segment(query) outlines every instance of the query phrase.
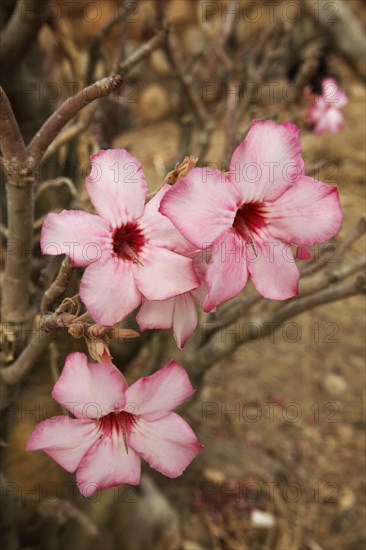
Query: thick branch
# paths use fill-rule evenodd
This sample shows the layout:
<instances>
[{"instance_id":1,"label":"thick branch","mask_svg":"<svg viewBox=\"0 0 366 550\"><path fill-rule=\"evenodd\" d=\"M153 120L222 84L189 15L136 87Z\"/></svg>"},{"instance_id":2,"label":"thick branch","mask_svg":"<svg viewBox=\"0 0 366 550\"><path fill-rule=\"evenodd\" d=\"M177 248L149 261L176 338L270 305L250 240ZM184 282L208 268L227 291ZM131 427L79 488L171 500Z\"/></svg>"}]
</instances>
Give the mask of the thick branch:
<instances>
[{"instance_id":1,"label":"thick branch","mask_svg":"<svg viewBox=\"0 0 366 550\"><path fill-rule=\"evenodd\" d=\"M1 128L0 137L0 146L8 168L11 169L8 163L19 162L24 158L25 152L25 146L16 120L8 98L2 87L0 87L0 124Z\"/></svg>"},{"instance_id":2,"label":"thick branch","mask_svg":"<svg viewBox=\"0 0 366 550\"><path fill-rule=\"evenodd\" d=\"M34 333L30 341L14 363L9 367L0 369L1 379L8 385L15 385L21 382L23 378L27 375L41 355L47 348L48 345L52 340L54 333L46 333L42 330L38 329Z\"/></svg>"},{"instance_id":3,"label":"thick branch","mask_svg":"<svg viewBox=\"0 0 366 550\"><path fill-rule=\"evenodd\" d=\"M28 50L33 41L37 35L40 28L49 15L49 2L42 0L19 0L15 9L10 19L5 28L0 35L0 61L3 66L17 64Z\"/></svg>"}]
</instances>

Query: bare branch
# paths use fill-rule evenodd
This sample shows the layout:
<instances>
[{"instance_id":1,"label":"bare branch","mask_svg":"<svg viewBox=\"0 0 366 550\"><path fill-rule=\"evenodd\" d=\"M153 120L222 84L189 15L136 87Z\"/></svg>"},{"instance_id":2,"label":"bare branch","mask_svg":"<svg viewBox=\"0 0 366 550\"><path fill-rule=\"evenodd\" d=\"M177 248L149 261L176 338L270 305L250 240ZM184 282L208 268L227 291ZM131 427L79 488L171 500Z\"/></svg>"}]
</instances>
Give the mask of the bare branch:
<instances>
[{"instance_id":1,"label":"bare branch","mask_svg":"<svg viewBox=\"0 0 366 550\"><path fill-rule=\"evenodd\" d=\"M162 30L159 31L156 35L130 55L126 60L119 63L115 71L117 74L121 74L123 77L127 73L137 64L141 61L146 58L156 49L162 44L166 41L169 31L169 27L165 26Z\"/></svg>"},{"instance_id":2,"label":"bare branch","mask_svg":"<svg viewBox=\"0 0 366 550\"><path fill-rule=\"evenodd\" d=\"M350 64L361 78L364 79L366 42L364 31L360 22L344 0L332 0L331 6L332 8L332 13L322 0L305 0L309 10L313 12L317 19L328 33L331 37L334 45Z\"/></svg>"},{"instance_id":3,"label":"bare branch","mask_svg":"<svg viewBox=\"0 0 366 550\"><path fill-rule=\"evenodd\" d=\"M73 273L73 267L70 263L68 258L65 257L61 265L57 276L55 280L44 294L40 307L41 313L44 313L51 310L56 301L63 295L69 284Z\"/></svg>"},{"instance_id":4,"label":"bare branch","mask_svg":"<svg viewBox=\"0 0 366 550\"><path fill-rule=\"evenodd\" d=\"M95 67L100 56L101 47L103 43L112 30L114 26L121 22L126 20L129 16L133 14L134 9L138 2L138 0L133 0L131 1L127 1L122 8L118 10L117 14L109 21L106 24L95 36L90 48L89 59L85 80L88 85L92 82L94 77Z\"/></svg>"},{"instance_id":5,"label":"bare branch","mask_svg":"<svg viewBox=\"0 0 366 550\"><path fill-rule=\"evenodd\" d=\"M35 196L36 201L41 194L48 190L53 188L56 189L64 186L68 189L71 196L75 198L77 195L77 190L74 183L70 178L65 177L61 177L55 179L43 181L38 187ZM36 225L33 226L36 228Z\"/></svg>"},{"instance_id":6,"label":"bare branch","mask_svg":"<svg viewBox=\"0 0 366 550\"><path fill-rule=\"evenodd\" d=\"M53 141L66 124L73 118L87 105L98 99L109 95L120 88L123 82L121 74L126 75L130 69L142 60L150 55L152 51L158 47L166 38L168 30L167 27L159 32L149 41L138 49L126 60L118 65L113 76L107 77L92 84L66 100L56 111L43 125L31 141L27 148L28 163L32 166L36 166L41 160L44 154Z\"/></svg>"},{"instance_id":7,"label":"bare branch","mask_svg":"<svg viewBox=\"0 0 366 550\"><path fill-rule=\"evenodd\" d=\"M0 375L5 384L10 385L15 385L21 382L22 380L30 371L43 352L47 349L48 345L52 340L55 334L51 333L45 333L42 329L37 329L33 334L32 338L16 360L11 366L0 369Z\"/></svg>"},{"instance_id":8,"label":"bare branch","mask_svg":"<svg viewBox=\"0 0 366 550\"><path fill-rule=\"evenodd\" d=\"M340 242L336 258L338 262L348 251L354 242L355 242L366 232L366 214L364 214L349 231L344 238ZM324 250L325 254L317 261L313 260L304 264L304 266L299 269L302 277L306 277L324 268L324 267L329 261L329 257L326 253L329 249L327 244ZM337 246L337 242L329 243L329 247Z\"/></svg>"},{"instance_id":9,"label":"bare branch","mask_svg":"<svg viewBox=\"0 0 366 550\"><path fill-rule=\"evenodd\" d=\"M223 338L221 333L214 334L210 341L197 350L183 361L195 385L199 385L206 371L218 361L226 358L240 346L252 341L260 339L279 329L285 321L302 313L324 304L344 299L357 294L366 293L366 279L359 276L356 280L333 286L308 295L295 298L277 309L270 315L258 314L247 320L247 327L253 327L253 331L247 330L243 335L242 331L237 331L234 324L228 327Z\"/></svg>"},{"instance_id":10,"label":"bare branch","mask_svg":"<svg viewBox=\"0 0 366 550\"><path fill-rule=\"evenodd\" d=\"M74 519L88 536L95 538L99 533L98 529L86 514L85 514L77 507L69 501L57 498L53 500L44 500L39 504L38 509L41 516L48 518L57 518L61 524L64 523L65 519Z\"/></svg>"},{"instance_id":11,"label":"bare branch","mask_svg":"<svg viewBox=\"0 0 366 550\"><path fill-rule=\"evenodd\" d=\"M25 147L23 139L8 98L2 87L0 87L0 123L1 127L0 140L0 144L2 152L5 158L6 164L19 162L23 160L25 153Z\"/></svg>"},{"instance_id":12,"label":"bare branch","mask_svg":"<svg viewBox=\"0 0 366 550\"><path fill-rule=\"evenodd\" d=\"M341 263L334 269L324 269L314 277L301 280L300 287L301 295L307 294L321 289L344 279L365 267L366 263L366 255L353 258L346 262Z\"/></svg>"},{"instance_id":13,"label":"bare branch","mask_svg":"<svg viewBox=\"0 0 366 550\"><path fill-rule=\"evenodd\" d=\"M107 96L120 87L122 83L122 77L118 75L105 78L82 90L73 96L67 99L44 124L31 141L27 148L27 153L30 165L36 166L39 163L48 147L52 142L63 127L75 116L79 113L81 109L95 100Z\"/></svg>"},{"instance_id":14,"label":"bare branch","mask_svg":"<svg viewBox=\"0 0 366 550\"><path fill-rule=\"evenodd\" d=\"M11 17L5 28L0 35L0 61L3 66L14 65L20 61L29 48L39 31L44 22L49 16L49 2L42 0L19 0Z\"/></svg>"},{"instance_id":15,"label":"bare branch","mask_svg":"<svg viewBox=\"0 0 366 550\"><path fill-rule=\"evenodd\" d=\"M366 214L364 214L353 227L349 231L341 242L339 247L338 254L339 258L343 257L348 251L352 244L358 240L361 236L365 234L366 230Z\"/></svg>"}]
</instances>

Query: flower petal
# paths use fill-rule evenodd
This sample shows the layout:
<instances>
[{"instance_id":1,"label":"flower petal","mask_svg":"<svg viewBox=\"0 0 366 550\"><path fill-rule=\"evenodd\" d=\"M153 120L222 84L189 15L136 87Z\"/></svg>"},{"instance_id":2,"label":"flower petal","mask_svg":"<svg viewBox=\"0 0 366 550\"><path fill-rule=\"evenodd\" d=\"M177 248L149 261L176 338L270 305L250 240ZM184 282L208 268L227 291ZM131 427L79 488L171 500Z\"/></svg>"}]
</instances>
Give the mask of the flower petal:
<instances>
[{"instance_id":1,"label":"flower petal","mask_svg":"<svg viewBox=\"0 0 366 550\"><path fill-rule=\"evenodd\" d=\"M106 326L110 326L120 321L140 305L142 299L140 292L136 286L134 275L134 264L120 259L109 256L87 268L82 278L80 286L80 295L88 310L96 322Z\"/></svg>"},{"instance_id":2,"label":"flower petal","mask_svg":"<svg viewBox=\"0 0 366 550\"><path fill-rule=\"evenodd\" d=\"M322 80L322 98L324 102L328 105L334 105L338 109L343 107L349 102L348 97L344 90L340 88L336 80L331 78L327 78Z\"/></svg>"},{"instance_id":3,"label":"flower petal","mask_svg":"<svg viewBox=\"0 0 366 550\"><path fill-rule=\"evenodd\" d=\"M208 289L208 294L205 300L203 308L205 312L211 311L215 307L232 298L242 291L248 280L247 251L247 243L233 228L224 235L214 243L212 256L208 265L206 278Z\"/></svg>"},{"instance_id":4,"label":"flower petal","mask_svg":"<svg viewBox=\"0 0 366 550\"><path fill-rule=\"evenodd\" d=\"M174 298L169 298L171 299L158 301L143 300L141 307L136 317L136 321L137 321L141 330L152 329L168 329L172 327L173 322Z\"/></svg>"},{"instance_id":5,"label":"flower petal","mask_svg":"<svg viewBox=\"0 0 366 550\"><path fill-rule=\"evenodd\" d=\"M168 415L158 420L148 422L144 418L140 418L134 430L130 433L129 442L132 448L136 450L154 469L171 478L175 478L181 475L203 447L198 441L193 431L187 423L178 415L173 412Z\"/></svg>"},{"instance_id":6,"label":"flower petal","mask_svg":"<svg viewBox=\"0 0 366 550\"><path fill-rule=\"evenodd\" d=\"M142 265L136 265L134 273L136 284L141 293L149 300L164 300L191 290L198 287L200 283L195 273L192 260L167 249L146 245L142 250L139 255Z\"/></svg>"},{"instance_id":7,"label":"flower petal","mask_svg":"<svg viewBox=\"0 0 366 550\"><path fill-rule=\"evenodd\" d=\"M246 137L234 152L230 162L230 180L236 183L241 188L244 203L258 202L264 200L272 200L282 194L290 184L298 179L304 172L304 164L302 158L302 149L298 127L290 123L284 123L279 125L272 121L266 120L255 120L252 125Z\"/></svg>"},{"instance_id":8,"label":"flower petal","mask_svg":"<svg viewBox=\"0 0 366 550\"><path fill-rule=\"evenodd\" d=\"M310 177L304 176L300 180L287 189L277 200L267 204L263 209L265 220L269 224L268 229L275 239L288 243L294 243L304 245L311 245L326 241L332 237L339 231L342 221L342 212L337 188L318 181Z\"/></svg>"},{"instance_id":9,"label":"flower petal","mask_svg":"<svg viewBox=\"0 0 366 550\"><path fill-rule=\"evenodd\" d=\"M248 269L254 284L259 293L266 298L274 300L284 300L292 297L298 294L298 290L300 275L292 254L290 246L263 234L262 239L255 235L255 245L257 253L257 257L252 257L248 262Z\"/></svg>"},{"instance_id":10,"label":"flower petal","mask_svg":"<svg viewBox=\"0 0 366 550\"><path fill-rule=\"evenodd\" d=\"M168 218L159 212L160 203L165 194L171 189L171 185L165 184L146 205L144 213L139 223L142 230L148 235L149 241L156 246L167 248L175 252L187 255L195 251L194 247L183 236Z\"/></svg>"},{"instance_id":11,"label":"flower petal","mask_svg":"<svg viewBox=\"0 0 366 550\"><path fill-rule=\"evenodd\" d=\"M194 393L195 391L190 382L187 374L184 368L175 361L170 361L166 366L149 376L140 378L127 389L126 394L126 404L125 409L136 414L146 416L150 419L160 418L178 406Z\"/></svg>"},{"instance_id":12,"label":"flower petal","mask_svg":"<svg viewBox=\"0 0 366 550\"><path fill-rule=\"evenodd\" d=\"M62 467L69 472L74 472L78 466L83 456L94 443L98 436L98 425L94 422L88 422L78 419L73 419L67 416L58 416L46 420L38 424L32 433L27 443L26 449L29 451L42 450L46 453L56 462Z\"/></svg>"},{"instance_id":13,"label":"flower petal","mask_svg":"<svg viewBox=\"0 0 366 550\"><path fill-rule=\"evenodd\" d=\"M95 208L100 215L111 223L114 228L120 227L130 221L140 217L143 213L147 190L147 186L141 163L124 149L108 149L99 152L91 157L92 167L91 173L86 179L86 185L88 193Z\"/></svg>"},{"instance_id":14,"label":"flower petal","mask_svg":"<svg viewBox=\"0 0 366 550\"><path fill-rule=\"evenodd\" d=\"M174 308L173 327L175 339L178 347L182 349L188 339L193 333L196 328L198 320L198 317L195 305L190 293L186 293L174 298Z\"/></svg>"},{"instance_id":15,"label":"flower petal","mask_svg":"<svg viewBox=\"0 0 366 550\"><path fill-rule=\"evenodd\" d=\"M208 265L206 259L206 252L200 252L193 257L194 268L197 276L201 283L200 287L190 292L199 305L202 307L208 292L207 284L206 280L207 272Z\"/></svg>"},{"instance_id":16,"label":"flower petal","mask_svg":"<svg viewBox=\"0 0 366 550\"><path fill-rule=\"evenodd\" d=\"M42 228L40 243L43 254L53 255L66 254L75 266L85 266L97 261L101 258L103 252L111 241L111 237L108 222L99 216L81 211L70 211L64 210L60 213L51 213L47 215Z\"/></svg>"},{"instance_id":17,"label":"flower petal","mask_svg":"<svg viewBox=\"0 0 366 550\"><path fill-rule=\"evenodd\" d=\"M232 225L238 205L240 201L240 196L236 188L225 178L225 174L218 170L194 168L168 191L161 201L160 212L169 218L182 234L199 249L207 248L226 230Z\"/></svg>"},{"instance_id":18,"label":"flower petal","mask_svg":"<svg viewBox=\"0 0 366 550\"><path fill-rule=\"evenodd\" d=\"M119 370L113 365L109 363L88 363L86 355L82 353L70 353L66 359L65 365L60 377L56 383L52 392L52 395L54 399L72 412L77 418L90 419L98 419L107 414L116 410L121 410L125 404L125 394L126 384L123 376Z\"/></svg>"},{"instance_id":19,"label":"flower petal","mask_svg":"<svg viewBox=\"0 0 366 550\"><path fill-rule=\"evenodd\" d=\"M110 434L105 434L99 439L95 443L89 450L83 458L80 463L76 473L77 484L82 496L89 497L98 491L125 483L135 485L139 484L141 476L141 463L140 458L133 448L129 446L127 454L122 435L115 430Z\"/></svg>"}]
</instances>

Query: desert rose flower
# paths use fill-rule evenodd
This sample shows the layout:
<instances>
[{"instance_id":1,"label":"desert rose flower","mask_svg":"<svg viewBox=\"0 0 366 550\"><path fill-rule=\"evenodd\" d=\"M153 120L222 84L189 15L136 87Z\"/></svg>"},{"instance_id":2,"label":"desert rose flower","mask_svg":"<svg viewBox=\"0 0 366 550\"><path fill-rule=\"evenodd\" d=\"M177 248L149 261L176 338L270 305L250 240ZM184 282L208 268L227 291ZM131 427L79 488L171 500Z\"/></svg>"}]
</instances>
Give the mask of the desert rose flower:
<instances>
[{"instance_id":1,"label":"desert rose flower","mask_svg":"<svg viewBox=\"0 0 366 550\"><path fill-rule=\"evenodd\" d=\"M194 168L163 197L159 210L171 220L186 238L196 247L211 249L212 253L207 272L208 295L204 303L204 310L209 311L238 294L245 286L249 276L260 293L269 299L284 300L297 294L300 276L289 244L298 245L298 257L305 258L309 255L307 246L328 240L338 232L342 220L342 216L337 189L305 175L302 151L298 128L290 123L277 124L271 121L254 121L245 139L236 149L231 159L229 175L220 171Z\"/></svg>"},{"instance_id":2,"label":"desert rose flower","mask_svg":"<svg viewBox=\"0 0 366 550\"><path fill-rule=\"evenodd\" d=\"M173 332L176 343L179 348L183 348L186 342L193 333L197 326L198 318L196 307L196 303L202 307L207 294L207 287L205 277L207 266L204 256L201 252L193 258L196 273L201 283L200 287L192 291L174 297L167 300L157 301L144 300L138 313L136 319L141 330L152 329L169 329L173 328Z\"/></svg>"},{"instance_id":3,"label":"desert rose flower","mask_svg":"<svg viewBox=\"0 0 366 550\"><path fill-rule=\"evenodd\" d=\"M140 379L129 387L120 371L110 363L96 363L88 364L86 354L72 353L67 358L63 371L52 392L53 398L71 412L75 417L57 416L44 421L37 425L27 443L27 451L42 450L67 471L76 474L77 485L81 493L87 497L102 489L125 483L136 485L140 482L141 472L140 457L144 458L152 467L172 479L180 476L202 448L190 426L178 415L171 411L194 393L186 372L178 363L172 361L163 368L151 375Z\"/></svg>"},{"instance_id":4,"label":"desert rose flower","mask_svg":"<svg viewBox=\"0 0 366 550\"><path fill-rule=\"evenodd\" d=\"M322 88L322 95L314 97L313 105L310 108L308 112L308 117L313 127L315 134L320 134L326 132L337 133L343 128L344 122L344 118L341 110L348 102L348 98L345 92L339 88L338 84L333 78L328 78L323 80L321 84Z\"/></svg>"},{"instance_id":5,"label":"desert rose flower","mask_svg":"<svg viewBox=\"0 0 366 550\"><path fill-rule=\"evenodd\" d=\"M165 186L145 205L147 186L141 165L137 159L123 149L102 150L91 158L92 170L86 181L87 191L98 215L77 211L65 211L48 214L43 225L41 237L42 253L51 255L66 254L75 266L87 266L81 282L80 295L94 319L100 324L111 325L119 321L139 306L143 297L152 300L163 300L199 287L191 259L183 255L187 243L172 224L158 212L160 201L169 186Z\"/></svg>"}]
</instances>

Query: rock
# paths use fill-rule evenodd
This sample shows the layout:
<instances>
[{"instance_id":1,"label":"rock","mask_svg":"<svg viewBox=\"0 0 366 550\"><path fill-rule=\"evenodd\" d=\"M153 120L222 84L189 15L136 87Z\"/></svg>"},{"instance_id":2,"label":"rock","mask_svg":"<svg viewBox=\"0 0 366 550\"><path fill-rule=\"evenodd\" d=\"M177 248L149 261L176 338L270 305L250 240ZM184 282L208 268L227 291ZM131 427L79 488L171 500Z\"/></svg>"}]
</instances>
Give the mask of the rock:
<instances>
[{"instance_id":1,"label":"rock","mask_svg":"<svg viewBox=\"0 0 366 550\"><path fill-rule=\"evenodd\" d=\"M167 3L166 10L166 14L167 20L172 22L176 25L181 24L192 22L195 18L195 3L189 0L172 0Z\"/></svg>"},{"instance_id":2,"label":"rock","mask_svg":"<svg viewBox=\"0 0 366 550\"><path fill-rule=\"evenodd\" d=\"M354 507L356 500L355 494L354 493L351 488L347 486L343 486L340 492L340 494L338 500L339 505L342 510L348 510Z\"/></svg>"},{"instance_id":3,"label":"rock","mask_svg":"<svg viewBox=\"0 0 366 550\"><path fill-rule=\"evenodd\" d=\"M168 96L166 90L158 84L152 84L148 86L141 92L139 108L139 114L144 121L151 122L161 119L166 116L167 116L171 109Z\"/></svg>"},{"instance_id":4,"label":"rock","mask_svg":"<svg viewBox=\"0 0 366 550\"><path fill-rule=\"evenodd\" d=\"M271 514L270 513L261 511L256 509L257 510L253 510L251 514L251 519L250 517L252 527L257 528L261 528L268 529L274 527L276 524L276 518Z\"/></svg>"},{"instance_id":5,"label":"rock","mask_svg":"<svg viewBox=\"0 0 366 550\"><path fill-rule=\"evenodd\" d=\"M326 375L323 381L323 386L326 391L331 395L336 397L340 396L344 394L348 388L348 384L341 376L337 374L332 373L327 375Z\"/></svg>"},{"instance_id":6,"label":"rock","mask_svg":"<svg viewBox=\"0 0 366 550\"><path fill-rule=\"evenodd\" d=\"M197 542L195 541L187 540L183 542L182 546L182 550L204 550L202 546Z\"/></svg>"},{"instance_id":7,"label":"rock","mask_svg":"<svg viewBox=\"0 0 366 550\"><path fill-rule=\"evenodd\" d=\"M167 75L171 74L172 70L170 65L165 54L162 50L156 50L151 54L150 59L150 61L153 68L159 75Z\"/></svg>"},{"instance_id":8,"label":"rock","mask_svg":"<svg viewBox=\"0 0 366 550\"><path fill-rule=\"evenodd\" d=\"M225 482L226 477L223 471L219 469L215 468L205 467L203 470L203 475L206 480L217 484L221 484Z\"/></svg>"}]
</instances>

